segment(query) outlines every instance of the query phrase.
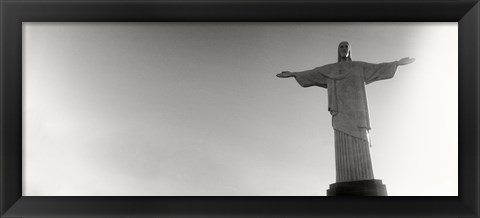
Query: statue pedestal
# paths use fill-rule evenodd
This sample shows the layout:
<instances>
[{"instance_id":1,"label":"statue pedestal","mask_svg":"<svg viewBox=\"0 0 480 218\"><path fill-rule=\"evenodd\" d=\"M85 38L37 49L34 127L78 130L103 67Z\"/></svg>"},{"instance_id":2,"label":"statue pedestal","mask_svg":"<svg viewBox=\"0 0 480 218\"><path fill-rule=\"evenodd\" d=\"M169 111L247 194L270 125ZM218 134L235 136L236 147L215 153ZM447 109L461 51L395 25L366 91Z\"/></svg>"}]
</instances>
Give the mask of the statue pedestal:
<instances>
[{"instance_id":1,"label":"statue pedestal","mask_svg":"<svg viewBox=\"0 0 480 218\"><path fill-rule=\"evenodd\" d=\"M340 182L335 183L330 185L330 189L327 190L327 196L387 196L386 185L381 182L383 181L374 179L372 180L362 180L358 181Z\"/></svg>"}]
</instances>

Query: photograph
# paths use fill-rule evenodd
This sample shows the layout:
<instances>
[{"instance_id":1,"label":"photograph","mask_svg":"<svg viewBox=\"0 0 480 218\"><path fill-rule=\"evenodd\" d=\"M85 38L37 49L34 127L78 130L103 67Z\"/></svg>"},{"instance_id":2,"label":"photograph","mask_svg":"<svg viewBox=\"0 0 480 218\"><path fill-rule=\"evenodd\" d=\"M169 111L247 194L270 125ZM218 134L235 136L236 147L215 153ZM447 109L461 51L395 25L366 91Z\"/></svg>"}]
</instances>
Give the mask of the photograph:
<instances>
[{"instance_id":1,"label":"photograph","mask_svg":"<svg viewBox=\"0 0 480 218\"><path fill-rule=\"evenodd\" d=\"M459 26L457 22L22 22L22 196L459 196Z\"/></svg>"}]
</instances>

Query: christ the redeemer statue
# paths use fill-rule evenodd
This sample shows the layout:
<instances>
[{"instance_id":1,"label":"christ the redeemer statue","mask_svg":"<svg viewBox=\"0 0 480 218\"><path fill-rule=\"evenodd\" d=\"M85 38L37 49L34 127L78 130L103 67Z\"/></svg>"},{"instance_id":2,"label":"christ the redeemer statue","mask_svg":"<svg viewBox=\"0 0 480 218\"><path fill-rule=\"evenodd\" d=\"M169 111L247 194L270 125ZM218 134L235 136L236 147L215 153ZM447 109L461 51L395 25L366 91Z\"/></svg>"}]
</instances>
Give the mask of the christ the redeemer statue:
<instances>
[{"instance_id":1,"label":"christ the redeemer statue","mask_svg":"<svg viewBox=\"0 0 480 218\"><path fill-rule=\"evenodd\" d=\"M358 61L352 61L351 56L351 47L349 43L344 41L339 44L338 51L338 63L329 64L310 70L299 72L295 72L285 71L277 75L277 77L284 78L294 77L299 84L303 87L317 86L327 88L328 92L328 110L332 116L332 121L335 137L336 184L332 184L326 195L386 195L386 190L385 185L381 184L381 180L375 180L373 172L369 148L370 142L369 132L370 126L365 86L370 83L380 80L389 79L393 77L398 66L412 63L415 60L411 58L404 58L398 61L376 64L367 63Z\"/></svg>"}]
</instances>

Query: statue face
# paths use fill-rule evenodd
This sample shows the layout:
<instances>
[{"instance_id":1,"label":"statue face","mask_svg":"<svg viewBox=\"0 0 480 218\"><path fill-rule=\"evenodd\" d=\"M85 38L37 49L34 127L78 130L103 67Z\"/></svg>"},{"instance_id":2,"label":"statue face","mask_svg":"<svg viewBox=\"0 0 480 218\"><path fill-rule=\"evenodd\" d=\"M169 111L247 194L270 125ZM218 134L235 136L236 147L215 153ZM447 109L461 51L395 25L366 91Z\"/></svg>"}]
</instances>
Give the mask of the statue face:
<instances>
[{"instance_id":1,"label":"statue face","mask_svg":"<svg viewBox=\"0 0 480 218\"><path fill-rule=\"evenodd\" d=\"M340 56L340 57L344 58L349 56L350 54L350 47L348 42L341 42L339 45L338 52Z\"/></svg>"}]
</instances>

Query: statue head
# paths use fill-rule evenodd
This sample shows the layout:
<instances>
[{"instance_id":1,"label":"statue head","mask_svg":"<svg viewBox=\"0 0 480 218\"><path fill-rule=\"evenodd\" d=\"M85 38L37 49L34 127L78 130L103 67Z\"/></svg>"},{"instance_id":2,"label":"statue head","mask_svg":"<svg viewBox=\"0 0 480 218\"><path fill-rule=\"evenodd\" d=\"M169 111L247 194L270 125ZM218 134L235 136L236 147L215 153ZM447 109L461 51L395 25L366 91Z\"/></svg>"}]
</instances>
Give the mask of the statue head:
<instances>
[{"instance_id":1,"label":"statue head","mask_svg":"<svg viewBox=\"0 0 480 218\"><path fill-rule=\"evenodd\" d=\"M352 61L351 56L351 48L350 44L346 41L341 41L338 47L338 62L345 61Z\"/></svg>"}]
</instances>

